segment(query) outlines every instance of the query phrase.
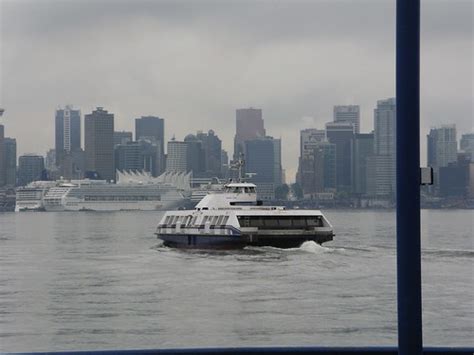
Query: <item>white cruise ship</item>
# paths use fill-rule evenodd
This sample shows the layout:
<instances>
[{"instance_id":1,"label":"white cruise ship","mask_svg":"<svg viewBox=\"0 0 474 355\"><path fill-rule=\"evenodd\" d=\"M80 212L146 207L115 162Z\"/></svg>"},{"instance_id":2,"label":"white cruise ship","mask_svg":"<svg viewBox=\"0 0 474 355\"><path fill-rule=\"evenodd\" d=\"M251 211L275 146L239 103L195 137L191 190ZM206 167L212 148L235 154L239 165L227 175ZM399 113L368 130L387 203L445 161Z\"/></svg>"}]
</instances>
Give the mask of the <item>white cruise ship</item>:
<instances>
[{"instance_id":1,"label":"white cruise ship","mask_svg":"<svg viewBox=\"0 0 474 355\"><path fill-rule=\"evenodd\" d=\"M15 210L16 212L31 211L44 211L43 198L50 188L56 186L57 183L54 181L34 181L26 186L17 188L16 191L16 197Z\"/></svg>"},{"instance_id":2,"label":"white cruise ship","mask_svg":"<svg viewBox=\"0 0 474 355\"><path fill-rule=\"evenodd\" d=\"M59 211L109 211L132 210L158 210L176 208L188 198L191 192L190 183L190 174L182 173L165 173L156 178L145 172L123 172L117 171L117 184L109 183L102 180L78 180L49 182L49 185L40 191L25 188L19 189L21 197L17 202L17 211L32 210ZM27 191L30 195L31 203L26 199Z\"/></svg>"}]
</instances>

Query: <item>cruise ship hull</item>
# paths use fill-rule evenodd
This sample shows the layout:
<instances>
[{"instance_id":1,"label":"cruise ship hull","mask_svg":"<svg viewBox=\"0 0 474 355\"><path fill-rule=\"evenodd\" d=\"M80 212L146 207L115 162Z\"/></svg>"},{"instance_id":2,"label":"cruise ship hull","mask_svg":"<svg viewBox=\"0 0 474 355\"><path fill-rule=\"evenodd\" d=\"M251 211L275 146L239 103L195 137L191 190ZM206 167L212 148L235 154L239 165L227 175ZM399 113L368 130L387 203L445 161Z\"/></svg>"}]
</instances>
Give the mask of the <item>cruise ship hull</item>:
<instances>
[{"instance_id":1,"label":"cruise ship hull","mask_svg":"<svg viewBox=\"0 0 474 355\"><path fill-rule=\"evenodd\" d=\"M319 244L333 240L333 235L332 231L309 235L307 234L283 234L279 233L278 235L270 233L257 235L239 235L235 236L223 235L208 235L172 234L158 234L158 238L163 240L165 246L180 248L209 249L237 249L249 246L268 246L280 248L295 248L301 246L301 244L307 241L313 241Z\"/></svg>"}]
</instances>

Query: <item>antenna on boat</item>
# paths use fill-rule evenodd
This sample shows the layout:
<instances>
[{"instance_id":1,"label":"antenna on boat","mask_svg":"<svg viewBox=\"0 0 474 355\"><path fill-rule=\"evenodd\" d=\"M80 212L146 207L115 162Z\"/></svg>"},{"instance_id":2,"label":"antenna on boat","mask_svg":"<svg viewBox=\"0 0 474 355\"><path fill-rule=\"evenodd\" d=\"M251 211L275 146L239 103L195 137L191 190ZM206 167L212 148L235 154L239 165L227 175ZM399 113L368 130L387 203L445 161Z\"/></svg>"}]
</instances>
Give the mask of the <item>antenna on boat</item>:
<instances>
[{"instance_id":1,"label":"antenna on boat","mask_svg":"<svg viewBox=\"0 0 474 355\"><path fill-rule=\"evenodd\" d=\"M239 154L239 159L231 164L230 163L230 168L233 170L237 170L238 172L237 182L243 182L245 179L244 175L243 168L245 165L244 154L242 153Z\"/></svg>"}]
</instances>

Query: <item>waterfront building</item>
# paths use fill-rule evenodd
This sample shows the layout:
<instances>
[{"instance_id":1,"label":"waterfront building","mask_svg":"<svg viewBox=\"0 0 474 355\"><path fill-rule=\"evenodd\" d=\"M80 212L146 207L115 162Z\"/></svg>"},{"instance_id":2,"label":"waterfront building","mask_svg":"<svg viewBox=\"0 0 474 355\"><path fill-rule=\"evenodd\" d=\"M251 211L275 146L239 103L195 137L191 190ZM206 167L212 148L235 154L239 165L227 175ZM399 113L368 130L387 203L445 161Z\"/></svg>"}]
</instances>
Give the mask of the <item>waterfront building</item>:
<instances>
[{"instance_id":1,"label":"waterfront building","mask_svg":"<svg viewBox=\"0 0 474 355\"><path fill-rule=\"evenodd\" d=\"M186 171L188 172L192 171L194 177L205 177L205 153L202 141L192 134L189 134L183 139L186 144Z\"/></svg>"},{"instance_id":2,"label":"waterfront building","mask_svg":"<svg viewBox=\"0 0 474 355\"><path fill-rule=\"evenodd\" d=\"M133 136L132 132L126 131L115 131L113 137L114 142L114 146L116 146L120 144L126 144L133 141Z\"/></svg>"},{"instance_id":3,"label":"waterfront building","mask_svg":"<svg viewBox=\"0 0 474 355\"><path fill-rule=\"evenodd\" d=\"M4 133L4 126L0 124L0 187L4 186L5 184L5 162L4 143L5 138Z\"/></svg>"},{"instance_id":4,"label":"waterfront building","mask_svg":"<svg viewBox=\"0 0 474 355\"><path fill-rule=\"evenodd\" d=\"M240 154L244 152L245 142L247 140L253 140L259 137L265 137L264 121L262 117L262 110L253 108L244 108L236 110L236 132L234 140L234 153L233 158L235 161L239 159Z\"/></svg>"},{"instance_id":5,"label":"waterfront building","mask_svg":"<svg viewBox=\"0 0 474 355\"><path fill-rule=\"evenodd\" d=\"M352 170L352 192L359 195L365 195L367 192L367 159L374 154L374 133L366 134L355 134L354 138L352 142Z\"/></svg>"},{"instance_id":6,"label":"waterfront building","mask_svg":"<svg viewBox=\"0 0 474 355\"><path fill-rule=\"evenodd\" d=\"M396 192L396 102L395 98L390 98L377 101L377 106L374 110L374 157L370 158L367 164L368 173L370 175L370 182L367 180L368 193L377 195L377 197L393 198ZM385 196L381 195L388 194ZM377 164L380 166L375 166Z\"/></svg>"},{"instance_id":7,"label":"waterfront building","mask_svg":"<svg viewBox=\"0 0 474 355\"><path fill-rule=\"evenodd\" d=\"M3 142L4 166L4 185L11 187L16 186L17 162L17 148L16 139L12 138L5 137Z\"/></svg>"},{"instance_id":8,"label":"waterfront building","mask_svg":"<svg viewBox=\"0 0 474 355\"><path fill-rule=\"evenodd\" d=\"M168 172L187 172L188 165L187 160L188 149L187 148L187 143L183 141L177 141L173 138L172 140L168 142L167 147L166 170Z\"/></svg>"},{"instance_id":9,"label":"waterfront building","mask_svg":"<svg viewBox=\"0 0 474 355\"><path fill-rule=\"evenodd\" d=\"M360 133L360 109L359 105L346 105L344 106L340 105L338 106L334 106L333 113L333 121L336 122L352 123L354 130L356 134Z\"/></svg>"},{"instance_id":10,"label":"waterfront building","mask_svg":"<svg viewBox=\"0 0 474 355\"><path fill-rule=\"evenodd\" d=\"M326 135L328 141L336 146L336 189L341 192L344 191L348 192L351 188L351 145L354 135L354 127L352 123L340 122L331 122L326 124Z\"/></svg>"},{"instance_id":11,"label":"waterfront building","mask_svg":"<svg viewBox=\"0 0 474 355\"><path fill-rule=\"evenodd\" d=\"M470 188L470 175L471 163L470 154L466 153L458 153L456 162L450 162L445 166L439 168L439 195L442 197L468 197Z\"/></svg>"},{"instance_id":12,"label":"waterfront building","mask_svg":"<svg viewBox=\"0 0 474 355\"><path fill-rule=\"evenodd\" d=\"M465 152L469 154L471 158L471 161L474 162L474 133L467 133L469 134L464 134L461 136L460 143L460 149Z\"/></svg>"},{"instance_id":13,"label":"waterfront building","mask_svg":"<svg viewBox=\"0 0 474 355\"><path fill-rule=\"evenodd\" d=\"M160 169L160 159L159 148L157 145L145 140L138 140L140 141L127 142L123 144L116 145L114 150L115 158L115 164L116 170L125 171L145 171L150 173L150 176L154 177L158 176L158 172Z\"/></svg>"},{"instance_id":14,"label":"waterfront building","mask_svg":"<svg viewBox=\"0 0 474 355\"><path fill-rule=\"evenodd\" d=\"M457 160L457 150L456 125L444 125L439 127L431 128L430 132L427 136L427 165L433 168L435 181L434 182L437 187L439 184L439 169L443 167L447 167L449 163L455 163Z\"/></svg>"},{"instance_id":15,"label":"waterfront building","mask_svg":"<svg viewBox=\"0 0 474 355\"><path fill-rule=\"evenodd\" d=\"M326 131L318 129L305 129L300 131L300 151L299 166L297 176L297 181L301 186L305 195L335 190L336 185L336 145L329 143L326 139Z\"/></svg>"},{"instance_id":16,"label":"waterfront building","mask_svg":"<svg viewBox=\"0 0 474 355\"><path fill-rule=\"evenodd\" d=\"M24 186L31 182L36 181L43 180L43 176L45 169L43 156L38 155L34 154L27 154L19 157L18 176L18 186Z\"/></svg>"},{"instance_id":17,"label":"waterfront building","mask_svg":"<svg viewBox=\"0 0 474 355\"><path fill-rule=\"evenodd\" d=\"M164 119L156 116L143 116L140 118L135 118L135 140L147 140L154 144L158 146L159 161L157 174L159 175L165 171L165 149L164 141L165 143L164 132L165 129L164 124Z\"/></svg>"},{"instance_id":18,"label":"waterfront building","mask_svg":"<svg viewBox=\"0 0 474 355\"><path fill-rule=\"evenodd\" d=\"M81 114L80 110L74 109L71 105L67 105L63 108L57 108L55 115L55 141L56 161L56 165L60 166L65 155L75 151L81 149Z\"/></svg>"},{"instance_id":19,"label":"waterfront building","mask_svg":"<svg viewBox=\"0 0 474 355\"><path fill-rule=\"evenodd\" d=\"M209 177L222 177L222 159L221 155L222 149L222 142L213 130L209 130L207 134L202 132L198 132L196 136L198 140L202 142L202 148L204 152L204 168L205 174Z\"/></svg>"},{"instance_id":20,"label":"waterfront building","mask_svg":"<svg viewBox=\"0 0 474 355\"><path fill-rule=\"evenodd\" d=\"M101 107L99 107L90 114L85 115L85 168L87 176L91 175L98 176L98 178L110 181L115 180L114 155L114 115Z\"/></svg>"},{"instance_id":21,"label":"waterfront building","mask_svg":"<svg viewBox=\"0 0 474 355\"><path fill-rule=\"evenodd\" d=\"M274 191L277 186L281 185L281 140L270 137L261 137L251 140L246 140L244 149L245 163L245 172L250 176L249 180L257 185L257 193L260 199L264 199L268 200L274 198Z\"/></svg>"},{"instance_id":22,"label":"waterfront building","mask_svg":"<svg viewBox=\"0 0 474 355\"><path fill-rule=\"evenodd\" d=\"M229 178L229 159L228 154L226 150L222 149L221 152L221 176L224 180L225 179Z\"/></svg>"}]
</instances>

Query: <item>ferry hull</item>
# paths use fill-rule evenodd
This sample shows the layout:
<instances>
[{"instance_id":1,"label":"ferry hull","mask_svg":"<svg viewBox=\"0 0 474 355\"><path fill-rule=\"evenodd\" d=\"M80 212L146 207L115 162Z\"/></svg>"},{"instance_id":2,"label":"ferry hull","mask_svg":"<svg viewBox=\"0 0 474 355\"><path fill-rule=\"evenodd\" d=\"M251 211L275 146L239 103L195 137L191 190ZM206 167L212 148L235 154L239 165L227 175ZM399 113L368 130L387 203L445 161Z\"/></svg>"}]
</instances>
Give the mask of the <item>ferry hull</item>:
<instances>
[{"instance_id":1,"label":"ferry hull","mask_svg":"<svg viewBox=\"0 0 474 355\"><path fill-rule=\"evenodd\" d=\"M314 235L288 235L275 237L274 235L257 235L259 236L249 235L234 236L222 235L223 236L213 235L157 234L159 239L163 240L165 246L179 248L186 248L205 249L209 248L216 249L237 249L249 246L269 246L281 248L296 248L306 241L313 241L319 244L333 240L333 232L328 233L322 233Z\"/></svg>"}]
</instances>

